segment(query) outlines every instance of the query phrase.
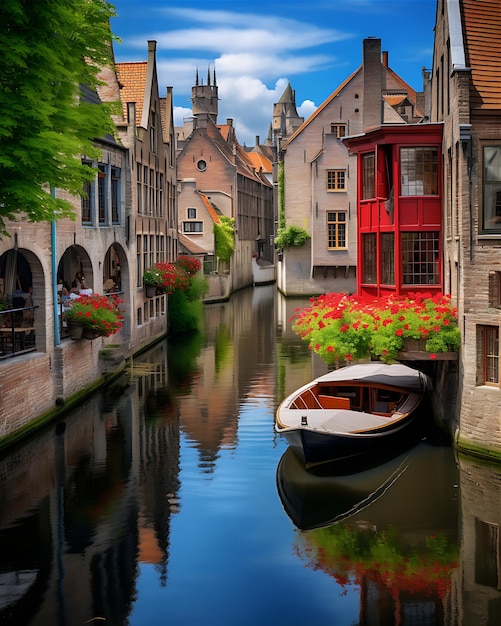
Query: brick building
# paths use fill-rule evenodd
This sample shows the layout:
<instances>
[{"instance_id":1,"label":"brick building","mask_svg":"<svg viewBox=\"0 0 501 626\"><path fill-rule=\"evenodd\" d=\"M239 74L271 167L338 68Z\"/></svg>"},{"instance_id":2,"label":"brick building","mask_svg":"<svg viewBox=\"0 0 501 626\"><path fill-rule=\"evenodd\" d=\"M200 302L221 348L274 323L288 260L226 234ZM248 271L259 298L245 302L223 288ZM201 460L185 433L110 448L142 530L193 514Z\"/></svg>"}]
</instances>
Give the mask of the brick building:
<instances>
[{"instance_id":1,"label":"brick building","mask_svg":"<svg viewBox=\"0 0 501 626\"><path fill-rule=\"evenodd\" d=\"M277 270L278 287L286 295L312 295L333 291L355 292L356 288L357 262L357 224L356 213L357 191L357 157L349 153L343 142L345 136L353 136L385 124L403 125L421 121L421 97L388 66L388 52L381 53L381 39L369 38L363 41L363 62L281 146L280 158L283 163L283 184L285 219L286 226L303 227L312 237L303 247L286 249Z\"/></svg>"},{"instance_id":2,"label":"brick building","mask_svg":"<svg viewBox=\"0 0 501 626\"><path fill-rule=\"evenodd\" d=\"M444 124L442 153L444 173L443 193L444 251L444 290L451 293L457 301L459 322L463 337L459 366L458 420L456 425L459 447L478 448L487 453L501 454L501 383L499 375L499 337L501 322L501 56L499 44L501 37L501 5L499 0L437 0L430 120Z\"/></svg>"},{"instance_id":3,"label":"brick building","mask_svg":"<svg viewBox=\"0 0 501 626\"><path fill-rule=\"evenodd\" d=\"M142 270L157 260L175 260L177 253L177 220L175 154L171 89L164 100L159 99L154 42L148 42L148 61L134 64L118 64L117 69L102 69L101 77L104 83L97 93L84 91L84 98L98 106L103 101L122 101L122 110L114 118L117 130L116 137L108 136L94 140L101 153L97 161L83 156L83 163L95 170L95 179L87 185L81 198L65 196L73 205L76 220L64 219L52 223L7 222L9 237L0 238L0 295L10 308L24 305L28 295L35 306L29 327L11 330L7 321L8 312L0 315L5 332L0 333L0 404L2 408L0 439L18 433L36 420L42 420L78 400L95 385L105 380L108 367L100 354L100 349L110 344L120 345L121 358L144 348L166 333L166 296L146 299L143 291ZM67 335L62 317L63 303L58 302L58 283L72 283L77 271L82 273L88 286L98 295L119 289L125 322L119 333L108 338L73 341Z\"/></svg>"},{"instance_id":4,"label":"brick building","mask_svg":"<svg viewBox=\"0 0 501 626\"><path fill-rule=\"evenodd\" d=\"M238 142L232 120L228 119L225 124L217 124L218 106L218 91L215 72L212 77L209 69L206 84L196 75L196 83L192 90L192 106L193 118L186 121L184 127L177 129L179 152L177 158L177 166L180 191L179 198L179 229L189 252L192 244L205 250L208 257L213 259L214 251L213 224L219 220L219 215L235 219L235 252L231 260L229 291L252 284L252 255L257 254L269 260L273 259L273 187L267 175L248 155L245 149Z\"/></svg>"}]
</instances>

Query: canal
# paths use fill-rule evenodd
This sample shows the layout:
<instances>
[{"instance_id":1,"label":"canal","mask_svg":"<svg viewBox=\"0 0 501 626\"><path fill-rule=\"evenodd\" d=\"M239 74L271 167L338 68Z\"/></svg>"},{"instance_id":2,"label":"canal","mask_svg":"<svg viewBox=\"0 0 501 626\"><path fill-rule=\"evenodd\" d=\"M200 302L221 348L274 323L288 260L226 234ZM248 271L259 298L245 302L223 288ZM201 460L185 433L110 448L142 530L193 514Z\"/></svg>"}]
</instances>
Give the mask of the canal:
<instances>
[{"instance_id":1,"label":"canal","mask_svg":"<svg viewBox=\"0 0 501 626\"><path fill-rule=\"evenodd\" d=\"M458 457L432 430L412 447L396 451L378 466L343 475L308 475L273 430L274 412L282 397L327 369L291 332L289 320L296 306L305 306L307 301L284 300L273 286L241 291L228 302L205 307L203 332L176 344L162 342L133 362L121 378L55 424L0 455L0 625L77 626L88 624L151 626L350 625L501 624L500 523L501 468Z\"/></svg>"}]
</instances>

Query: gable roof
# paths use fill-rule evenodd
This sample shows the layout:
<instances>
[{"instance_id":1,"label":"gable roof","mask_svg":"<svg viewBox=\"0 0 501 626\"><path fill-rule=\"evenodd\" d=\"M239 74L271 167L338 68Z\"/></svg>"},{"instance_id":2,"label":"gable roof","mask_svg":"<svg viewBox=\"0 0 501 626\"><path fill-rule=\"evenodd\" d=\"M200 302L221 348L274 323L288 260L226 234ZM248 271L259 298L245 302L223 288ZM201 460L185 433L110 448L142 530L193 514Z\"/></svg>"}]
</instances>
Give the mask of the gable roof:
<instances>
[{"instance_id":1,"label":"gable roof","mask_svg":"<svg viewBox=\"0 0 501 626\"><path fill-rule=\"evenodd\" d=\"M123 62L121 63L116 63L117 76L120 84L120 97L122 104L124 118L127 119L127 103L132 102L136 104L136 125L140 127L142 118L146 86L147 68L147 62Z\"/></svg>"},{"instance_id":2,"label":"gable roof","mask_svg":"<svg viewBox=\"0 0 501 626\"><path fill-rule=\"evenodd\" d=\"M353 80L358 73L362 71L362 66L361 66L347 78L337 88L301 125L286 141L283 146L284 149L290 143L330 104L330 103L341 91L348 84Z\"/></svg>"},{"instance_id":3,"label":"gable roof","mask_svg":"<svg viewBox=\"0 0 501 626\"><path fill-rule=\"evenodd\" d=\"M284 148L298 136L333 100L355 77L364 70L363 64L343 81L337 88L304 122L287 140L282 147ZM413 105L415 111L414 116L418 118L422 117L422 113L417 109L417 95L415 90L409 85L395 72L388 66L386 62L381 61L381 67L401 88L407 94L404 94ZM390 96L396 89L387 90ZM382 97L385 98L385 91L383 87ZM388 104L391 103L387 100Z\"/></svg>"},{"instance_id":4,"label":"gable roof","mask_svg":"<svg viewBox=\"0 0 501 626\"><path fill-rule=\"evenodd\" d=\"M247 157L251 162L256 170L262 170L263 172L270 173L272 172L272 164L270 160L263 154L259 152L251 151L246 152Z\"/></svg>"},{"instance_id":5,"label":"gable roof","mask_svg":"<svg viewBox=\"0 0 501 626\"><path fill-rule=\"evenodd\" d=\"M501 110L501 4L499 0L462 0L463 40L464 44L466 65L470 67L471 71L470 104L471 108L483 110Z\"/></svg>"}]
</instances>

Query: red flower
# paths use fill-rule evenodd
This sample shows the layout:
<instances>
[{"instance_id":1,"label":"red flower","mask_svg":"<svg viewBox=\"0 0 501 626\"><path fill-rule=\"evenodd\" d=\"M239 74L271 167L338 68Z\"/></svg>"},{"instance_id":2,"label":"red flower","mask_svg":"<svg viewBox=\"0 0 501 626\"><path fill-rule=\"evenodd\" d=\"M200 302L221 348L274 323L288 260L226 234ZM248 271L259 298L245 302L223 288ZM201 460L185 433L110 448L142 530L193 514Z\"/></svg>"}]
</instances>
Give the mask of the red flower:
<instances>
[{"instance_id":1,"label":"red flower","mask_svg":"<svg viewBox=\"0 0 501 626\"><path fill-rule=\"evenodd\" d=\"M398 329L395 331L395 335L400 336L404 335L403 334L403 330L402 329Z\"/></svg>"}]
</instances>

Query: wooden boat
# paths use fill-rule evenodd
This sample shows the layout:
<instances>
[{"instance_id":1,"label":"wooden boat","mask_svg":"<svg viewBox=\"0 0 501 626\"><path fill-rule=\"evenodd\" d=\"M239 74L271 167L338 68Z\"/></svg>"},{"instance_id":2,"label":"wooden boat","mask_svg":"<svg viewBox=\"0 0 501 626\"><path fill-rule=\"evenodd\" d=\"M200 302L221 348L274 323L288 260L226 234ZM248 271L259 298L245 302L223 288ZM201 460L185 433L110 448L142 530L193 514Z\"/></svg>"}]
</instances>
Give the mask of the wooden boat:
<instances>
[{"instance_id":1,"label":"wooden boat","mask_svg":"<svg viewBox=\"0 0 501 626\"><path fill-rule=\"evenodd\" d=\"M389 445L394 445L412 424L415 412L430 384L429 378L421 372L401 364L390 365L377 362L357 364L332 371L303 386L285 398L278 408L275 423L275 431L284 436L288 443L302 458L307 469L326 463L373 454Z\"/></svg>"}]
</instances>

